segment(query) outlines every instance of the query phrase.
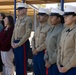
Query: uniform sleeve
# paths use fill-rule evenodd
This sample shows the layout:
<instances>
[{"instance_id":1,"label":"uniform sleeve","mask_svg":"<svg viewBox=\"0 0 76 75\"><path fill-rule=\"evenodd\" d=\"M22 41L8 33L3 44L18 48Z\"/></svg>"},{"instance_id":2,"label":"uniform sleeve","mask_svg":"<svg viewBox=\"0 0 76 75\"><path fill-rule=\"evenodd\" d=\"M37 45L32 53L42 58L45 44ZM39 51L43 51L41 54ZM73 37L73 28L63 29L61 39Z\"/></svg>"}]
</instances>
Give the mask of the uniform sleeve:
<instances>
[{"instance_id":1,"label":"uniform sleeve","mask_svg":"<svg viewBox=\"0 0 76 75\"><path fill-rule=\"evenodd\" d=\"M14 35L14 30L13 30L12 38L11 38L11 46L14 41L15 35ZM15 29L15 28L14 28Z\"/></svg>"},{"instance_id":2,"label":"uniform sleeve","mask_svg":"<svg viewBox=\"0 0 76 75\"><path fill-rule=\"evenodd\" d=\"M49 58L49 63L53 64L56 63L57 57L57 49L55 49L55 51L53 55L51 55L53 56Z\"/></svg>"},{"instance_id":3,"label":"uniform sleeve","mask_svg":"<svg viewBox=\"0 0 76 75\"><path fill-rule=\"evenodd\" d=\"M34 35L31 42L32 46L32 52L35 48L35 33Z\"/></svg>"},{"instance_id":4,"label":"uniform sleeve","mask_svg":"<svg viewBox=\"0 0 76 75\"><path fill-rule=\"evenodd\" d=\"M58 41L57 44L57 64L61 64L60 63L61 51L60 41L61 37L61 33L60 33L57 40Z\"/></svg>"},{"instance_id":5,"label":"uniform sleeve","mask_svg":"<svg viewBox=\"0 0 76 75\"><path fill-rule=\"evenodd\" d=\"M53 54L51 58L51 56L49 56L50 58L49 59L49 63L53 64L57 62L57 58L58 48L60 41L61 34L59 33L57 37L58 38L55 38L54 42L57 44L53 44L57 46L56 49L55 49ZM49 55L50 55L50 54L49 53Z\"/></svg>"},{"instance_id":6,"label":"uniform sleeve","mask_svg":"<svg viewBox=\"0 0 76 75\"><path fill-rule=\"evenodd\" d=\"M60 61L61 53L61 49L60 42L58 48L57 59L57 64L60 65Z\"/></svg>"},{"instance_id":7,"label":"uniform sleeve","mask_svg":"<svg viewBox=\"0 0 76 75\"><path fill-rule=\"evenodd\" d=\"M50 44L48 50L49 52L48 51L49 58L48 62L51 64L54 64L56 61L56 57L55 59L56 54L55 57L54 54L56 53L57 49L55 49L56 43L56 37L52 37L55 39L52 39L53 43L50 43L51 45L50 47ZM54 51L52 54L51 51L51 50ZM50 42L50 39L49 41Z\"/></svg>"},{"instance_id":8,"label":"uniform sleeve","mask_svg":"<svg viewBox=\"0 0 76 75\"><path fill-rule=\"evenodd\" d=\"M32 28L32 25L33 23L31 19L27 19L29 20L25 23L26 33L25 34L22 38L18 44L18 46L20 46L26 42L30 36Z\"/></svg>"},{"instance_id":9,"label":"uniform sleeve","mask_svg":"<svg viewBox=\"0 0 76 75\"><path fill-rule=\"evenodd\" d=\"M70 60L64 67L68 70L76 65L76 32L75 34L75 38L74 36L75 42L75 48L74 53L70 59Z\"/></svg>"},{"instance_id":10,"label":"uniform sleeve","mask_svg":"<svg viewBox=\"0 0 76 75\"><path fill-rule=\"evenodd\" d=\"M50 27L48 27L46 34L46 36L44 42L35 50L40 51L47 49L46 48L46 38L48 33L50 29Z\"/></svg>"},{"instance_id":11,"label":"uniform sleeve","mask_svg":"<svg viewBox=\"0 0 76 75\"><path fill-rule=\"evenodd\" d=\"M49 51L45 50L44 60L47 61L49 60L48 52Z\"/></svg>"},{"instance_id":12,"label":"uniform sleeve","mask_svg":"<svg viewBox=\"0 0 76 75\"><path fill-rule=\"evenodd\" d=\"M45 41L44 40L43 44L40 44L42 45L35 49L38 51L41 51L46 49Z\"/></svg>"},{"instance_id":13,"label":"uniform sleeve","mask_svg":"<svg viewBox=\"0 0 76 75\"><path fill-rule=\"evenodd\" d=\"M62 64L60 64L61 52L61 41L59 41L59 43L57 47L58 47L57 58L57 64L60 65ZM62 30L61 34L59 35L58 40L62 40L61 39L62 34L67 30L63 29L65 30Z\"/></svg>"}]
</instances>

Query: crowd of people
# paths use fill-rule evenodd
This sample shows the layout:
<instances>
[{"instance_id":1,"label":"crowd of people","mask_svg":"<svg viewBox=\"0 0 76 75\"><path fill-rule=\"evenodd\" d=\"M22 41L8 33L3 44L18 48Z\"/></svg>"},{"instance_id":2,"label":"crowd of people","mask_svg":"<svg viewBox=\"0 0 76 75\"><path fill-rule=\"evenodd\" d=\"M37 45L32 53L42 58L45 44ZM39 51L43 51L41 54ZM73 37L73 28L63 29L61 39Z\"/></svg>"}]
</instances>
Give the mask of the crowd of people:
<instances>
[{"instance_id":1,"label":"crowd of people","mask_svg":"<svg viewBox=\"0 0 76 75\"><path fill-rule=\"evenodd\" d=\"M33 61L34 75L76 75L76 58L75 60L76 54L76 7L74 6L66 5L66 7L64 11L59 10L61 9L55 8L51 8L50 10L43 8L42 8L38 10L37 19L39 23L38 24L36 31L34 31L34 35L31 41L32 47ZM15 64L16 75L27 75L27 69L28 53L30 49L30 45L29 38L32 30L33 24L32 18L27 15L27 13L28 5L24 3L18 3L17 6L18 6L16 10L18 11L18 17L15 24L14 23L13 17L10 15L6 15L2 13L0 13L0 75L14 75L14 68L13 59ZM48 18L50 23L49 25L48 20Z\"/></svg>"}]
</instances>

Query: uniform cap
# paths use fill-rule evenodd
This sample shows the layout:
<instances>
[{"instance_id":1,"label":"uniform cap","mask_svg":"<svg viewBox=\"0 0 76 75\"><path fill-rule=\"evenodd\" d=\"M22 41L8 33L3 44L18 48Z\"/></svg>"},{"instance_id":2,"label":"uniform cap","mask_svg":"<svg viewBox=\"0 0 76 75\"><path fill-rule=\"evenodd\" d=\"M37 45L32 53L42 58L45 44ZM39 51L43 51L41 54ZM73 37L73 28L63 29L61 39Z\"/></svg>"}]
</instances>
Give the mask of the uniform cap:
<instances>
[{"instance_id":1,"label":"uniform cap","mask_svg":"<svg viewBox=\"0 0 76 75\"><path fill-rule=\"evenodd\" d=\"M17 3L17 10L25 8L28 8L28 5L24 3Z\"/></svg>"},{"instance_id":2,"label":"uniform cap","mask_svg":"<svg viewBox=\"0 0 76 75\"><path fill-rule=\"evenodd\" d=\"M64 13L64 12L57 8L51 8L50 13L51 13L50 16L58 14L59 15L63 15Z\"/></svg>"},{"instance_id":3,"label":"uniform cap","mask_svg":"<svg viewBox=\"0 0 76 75\"><path fill-rule=\"evenodd\" d=\"M64 12L76 12L76 7L75 6L67 5L66 4Z\"/></svg>"},{"instance_id":4,"label":"uniform cap","mask_svg":"<svg viewBox=\"0 0 76 75\"><path fill-rule=\"evenodd\" d=\"M49 13L48 9L42 8L41 7L38 11L38 15L45 14L49 15Z\"/></svg>"},{"instance_id":5,"label":"uniform cap","mask_svg":"<svg viewBox=\"0 0 76 75\"><path fill-rule=\"evenodd\" d=\"M64 13L65 11L64 15L73 15L71 14L76 15L76 7L75 6L67 5L65 7Z\"/></svg>"}]
</instances>

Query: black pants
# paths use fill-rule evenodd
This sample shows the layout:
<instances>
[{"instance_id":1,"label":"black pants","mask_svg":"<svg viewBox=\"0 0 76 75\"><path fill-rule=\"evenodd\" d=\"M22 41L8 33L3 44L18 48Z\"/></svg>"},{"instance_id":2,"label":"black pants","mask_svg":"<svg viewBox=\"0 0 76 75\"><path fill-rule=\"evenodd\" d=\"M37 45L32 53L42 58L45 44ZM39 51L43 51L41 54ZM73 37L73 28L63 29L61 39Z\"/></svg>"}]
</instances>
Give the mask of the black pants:
<instances>
[{"instance_id":1,"label":"black pants","mask_svg":"<svg viewBox=\"0 0 76 75\"><path fill-rule=\"evenodd\" d=\"M3 70L3 65L1 57L1 51L0 54L0 72L4 71Z\"/></svg>"}]
</instances>

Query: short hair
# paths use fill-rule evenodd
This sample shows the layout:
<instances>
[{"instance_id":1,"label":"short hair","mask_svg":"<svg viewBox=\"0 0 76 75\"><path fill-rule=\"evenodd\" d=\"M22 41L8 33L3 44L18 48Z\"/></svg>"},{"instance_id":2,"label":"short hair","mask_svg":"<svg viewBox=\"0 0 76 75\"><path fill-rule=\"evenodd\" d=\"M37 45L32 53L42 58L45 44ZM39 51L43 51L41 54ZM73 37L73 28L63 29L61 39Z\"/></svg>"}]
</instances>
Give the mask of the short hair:
<instances>
[{"instance_id":1,"label":"short hair","mask_svg":"<svg viewBox=\"0 0 76 75\"><path fill-rule=\"evenodd\" d=\"M1 19L3 19L7 16L3 13L0 13L3 18Z\"/></svg>"}]
</instances>

